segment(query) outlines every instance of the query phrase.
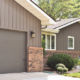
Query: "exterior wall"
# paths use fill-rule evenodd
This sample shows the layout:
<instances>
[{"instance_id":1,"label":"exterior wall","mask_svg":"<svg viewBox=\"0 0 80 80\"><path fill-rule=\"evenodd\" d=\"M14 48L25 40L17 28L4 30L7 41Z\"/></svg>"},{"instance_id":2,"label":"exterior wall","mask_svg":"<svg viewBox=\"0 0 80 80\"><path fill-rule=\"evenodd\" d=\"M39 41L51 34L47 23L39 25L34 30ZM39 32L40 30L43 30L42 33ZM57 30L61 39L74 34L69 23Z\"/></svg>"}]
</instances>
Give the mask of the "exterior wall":
<instances>
[{"instance_id":1,"label":"exterior wall","mask_svg":"<svg viewBox=\"0 0 80 80\"><path fill-rule=\"evenodd\" d=\"M46 68L46 63L48 59L48 57L53 55L54 54L63 54L61 53L66 54L68 54L74 58L79 58L80 56L80 23L77 23L73 24L60 30L61 31L57 34L56 35L56 50L46 50L46 54L47 53L44 57L44 65L45 67L43 68ZM74 43L75 49L73 50L68 50L68 36L74 36L75 40L74 39L75 45Z\"/></svg>"},{"instance_id":2,"label":"exterior wall","mask_svg":"<svg viewBox=\"0 0 80 80\"><path fill-rule=\"evenodd\" d=\"M28 61L28 62L27 66L28 64L27 69L29 72L35 72L33 71L37 72L41 71L39 72L43 71L43 49L41 48L33 47L29 47L28 49L28 53L29 53L27 57Z\"/></svg>"},{"instance_id":3,"label":"exterior wall","mask_svg":"<svg viewBox=\"0 0 80 80\"><path fill-rule=\"evenodd\" d=\"M68 50L68 36L74 36L75 40L75 44L74 42L75 49L73 50L69 50L72 51L79 51L80 49L80 23L76 23L74 24L73 24L65 28L61 29L59 33L57 35L57 42L56 46L57 44L57 49L55 50L62 50L60 51L64 50Z\"/></svg>"},{"instance_id":4,"label":"exterior wall","mask_svg":"<svg viewBox=\"0 0 80 80\"><path fill-rule=\"evenodd\" d=\"M8 30L19 31L25 33L26 33L25 36L26 40L25 45L25 53L26 57L25 55L26 59L25 57L27 68L25 68L29 71L42 71L43 69L43 52L42 48L38 48L41 47L41 21L38 19L25 9L13 0L0 0L0 29L4 30ZM36 36L35 38L32 38L30 32L34 32ZM35 47L33 48L26 49L29 47Z\"/></svg>"},{"instance_id":5,"label":"exterior wall","mask_svg":"<svg viewBox=\"0 0 80 80\"><path fill-rule=\"evenodd\" d=\"M41 24L40 20L39 20L34 16L23 8L23 7L18 4L13 0L0 0L0 29L5 29L14 30L27 32L27 46L30 46L41 47L41 30L40 32L41 28L40 30ZM30 30L31 31L35 32L36 36L36 38L31 38L30 34Z\"/></svg>"}]
</instances>

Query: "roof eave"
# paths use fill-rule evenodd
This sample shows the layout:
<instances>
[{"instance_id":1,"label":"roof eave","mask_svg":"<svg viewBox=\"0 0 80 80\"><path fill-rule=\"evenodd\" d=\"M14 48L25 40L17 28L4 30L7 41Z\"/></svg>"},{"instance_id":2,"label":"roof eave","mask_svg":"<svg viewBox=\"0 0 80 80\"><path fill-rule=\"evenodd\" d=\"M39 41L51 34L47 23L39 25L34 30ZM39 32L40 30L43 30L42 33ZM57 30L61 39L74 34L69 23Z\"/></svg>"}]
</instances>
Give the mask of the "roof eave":
<instances>
[{"instance_id":1,"label":"roof eave","mask_svg":"<svg viewBox=\"0 0 80 80\"><path fill-rule=\"evenodd\" d=\"M63 25L56 28L54 29L59 29L59 30L68 26L73 24L77 22L80 22L80 18L76 20Z\"/></svg>"},{"instance_id":2,"label":"roof eave","mask_svg":"<svg viewBox=\"0 0 80 80\"><path fill-rule=\"evenodd\" d=\"M29 0L15 0L15 1L27 10L31 13L41 21L41 25L54 25L56 22L49 16L37 6L31 1Z\"/></svg>"}]
</instances>

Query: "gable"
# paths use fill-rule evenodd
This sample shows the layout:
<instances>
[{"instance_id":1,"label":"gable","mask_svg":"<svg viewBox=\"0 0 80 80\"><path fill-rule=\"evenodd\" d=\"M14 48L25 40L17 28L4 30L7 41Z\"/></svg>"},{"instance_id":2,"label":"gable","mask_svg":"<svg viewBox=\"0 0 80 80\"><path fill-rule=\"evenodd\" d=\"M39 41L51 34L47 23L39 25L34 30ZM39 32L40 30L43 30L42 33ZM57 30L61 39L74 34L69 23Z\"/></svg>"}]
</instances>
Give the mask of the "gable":
<instances>
[{"instance_id":1,"label":"gable","mask_svg":"<svg viewBox=\"0 0 80 80\"><path fill-rule=\"evenodd\" d=\"M15 0L15 1L27 10L35 16L40 20L42 25L50 25L55 24L55 21L49 16L40 8L30 0Z\"/></svg>"},{"instance_id":2,"label":"gable","mask_svg":"<svg viewBox=\"0 0 80 80\"><path fill-rule=\"evenodd\" d=\"M79 33L80 32L80 23L77 22L77 23L74 23L75 24L69 25L68 27L62 28L60 31L62 33L66 35L66 32L67 34L69 33L69 34L72 34L75 35L78 32ZM79 35L79 34L78 35Z\"/></svg>"},{"instance_id":3,"label":"gable","mask_svg":"<svg viewBox=\"0 0 80 80\"><path fill-rule=\"evenodd\" d=\"M28 31L32 29L33 31L32 27L33 28L35 29L36 27L39 28L40 24L41 24L39 19L38 19L25 9L13 0L0 0L0 22L1 20L0 24L0 28L16 30L23 31Z\"/></svg>"}]
</instances>

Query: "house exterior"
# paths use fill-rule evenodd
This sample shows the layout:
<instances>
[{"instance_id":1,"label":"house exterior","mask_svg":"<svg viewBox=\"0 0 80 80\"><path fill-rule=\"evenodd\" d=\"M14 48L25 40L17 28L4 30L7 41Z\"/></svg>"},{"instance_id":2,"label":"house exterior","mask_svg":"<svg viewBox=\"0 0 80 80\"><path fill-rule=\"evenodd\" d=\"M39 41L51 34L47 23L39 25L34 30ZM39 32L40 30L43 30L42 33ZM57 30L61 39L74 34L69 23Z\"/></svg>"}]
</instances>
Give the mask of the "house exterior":
<instances>
[{"instance_id":1,"label":"house exterior","mask_svg":"<svg viewBox=\"0 0 80 80\"><path fill-rule=\"evenodd\" d=\"M45 30L41 29L43 30L42 33L43 38L45 41L45 48L48 53L53 53L51 54L56 53L67 53L73 56L74 57L79 57L80 55L80 18L72 18L70 19L64 19L56 22L56 24L51 26L47 26L47 28L43 29ZM55 29L59 31L57 32L56 32L53 30L53 33L52 30L53 29ZM48 30L48 29L51 31L47 32L46 29Z\"/></svg>"},{"instance_id":2,"label":"house exterior","mask_svg":"<svg viewBox=\"0 0 80 80\"><path fill-rule=\"evenodd\" d=\"M17 72L21 72L30 71L28 72L35 71L42 71L43 69L43 49L41 47L41 25L48 25L53 24L56 22L43 11L30 0L0 0L0 73L8 73Z\"/></svg>"}]
</instances>

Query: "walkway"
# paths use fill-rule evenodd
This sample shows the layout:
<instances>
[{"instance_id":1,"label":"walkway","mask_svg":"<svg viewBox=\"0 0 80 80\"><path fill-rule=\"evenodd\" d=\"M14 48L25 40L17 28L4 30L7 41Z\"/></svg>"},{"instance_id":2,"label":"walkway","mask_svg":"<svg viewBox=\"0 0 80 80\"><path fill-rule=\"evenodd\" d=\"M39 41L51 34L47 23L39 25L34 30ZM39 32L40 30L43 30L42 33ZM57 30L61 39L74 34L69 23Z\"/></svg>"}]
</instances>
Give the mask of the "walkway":
<instances>
[{"instance_id":1,"label":"walkway","mask_svg":"<svg viewBox=\"0 0 80 80\"><path fill-rule=\"evenodd\" d=\"M41 72L38 72L34 73L18 73L4 74L0 74L0 80L80 80L80 78L78 78L66 77L54 74L43 73Z\"/></svg>"}]
</instances>

